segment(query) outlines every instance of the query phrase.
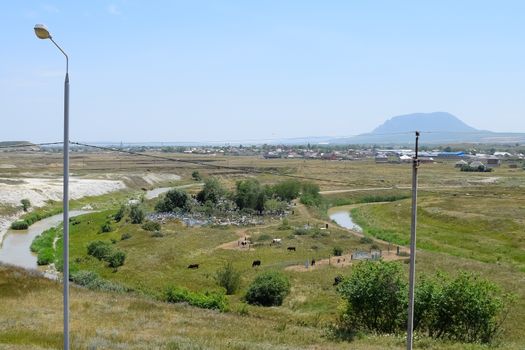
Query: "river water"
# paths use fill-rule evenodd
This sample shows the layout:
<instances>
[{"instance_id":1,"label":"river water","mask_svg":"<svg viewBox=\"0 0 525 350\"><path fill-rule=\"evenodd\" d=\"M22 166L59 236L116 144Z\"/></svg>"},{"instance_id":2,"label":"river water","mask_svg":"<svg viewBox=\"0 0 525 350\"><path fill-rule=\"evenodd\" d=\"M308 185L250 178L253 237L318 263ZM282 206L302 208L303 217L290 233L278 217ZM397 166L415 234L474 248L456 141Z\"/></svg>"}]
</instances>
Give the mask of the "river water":
<instances>
[{"instance_id":1,"label":"river water","mask_svg":"<svg viewBox=\"0 0 525 350\"><path fill-rule=\"evenodd\" d=\"M334 221L340 226L345 228L354 230L355 231L362 232L362 228L360 226L353 222L350 211L352 209L348 206L343 206L341 207L335 207L330 209L328 214L330 218Z\"/></svg>"},{"instance_id":2,"label":"river water","mask_svg":"<svg viewBox=\"0 0 525 350\"><path fill-rule=\"evenodd\" d=\"M38 269L37 260L37 255L31 252L30 249L31 244L35 237L39 235L46 230L61 224L63 219L63 214L57 214L34 223L26 230L8 230L0 247L0 262L17 266L29 269ZM76 211L70 211L69 216L72 217L89 213L93 211L74 210Z\"/></svg>"}]
</instances>

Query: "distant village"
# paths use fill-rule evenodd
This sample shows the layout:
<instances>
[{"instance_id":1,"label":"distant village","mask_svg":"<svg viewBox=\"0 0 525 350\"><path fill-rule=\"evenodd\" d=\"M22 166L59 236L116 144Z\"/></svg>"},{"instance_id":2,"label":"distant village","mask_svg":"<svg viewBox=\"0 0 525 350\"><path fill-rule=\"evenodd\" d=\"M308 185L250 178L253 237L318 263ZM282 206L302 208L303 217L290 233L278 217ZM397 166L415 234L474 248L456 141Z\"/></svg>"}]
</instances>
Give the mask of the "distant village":
<instances>
[{"instance_id":1,"label":"distant village","mask_svg":"<svg viewBox=\"0 0 525 350\"><path fill-rule=\"evenodd\" d=\"M108 151L112 150L130 152L155 152L205 156L209 157L232 156L245 156L258 157L266 159L291 159L343 161L348 160L373 160L377 163L401 163L410 162L414 155L414 150L407 148L394 148L378 145L332 145L328 144L302 145L249 145L197 146L176 146L125 144L107 144ZM497 145L480 144L476 145L465 145L463 150L460 146L452 148L451 146L423 146L417 155L421 162L438 162L455 160L455 166L459 168L463 166L492 168L500 166L504 160L511 168L522 164L525 157L525 147L519 144L507 145ZM27 142L24 148L15 146L0 148L3 152L10 152L30 151L61 152L61 145L47 146L36 146L27 147ZM100 152L100 149L82 146L72 146L71 152Z\"/></svg>"}]
</instances>

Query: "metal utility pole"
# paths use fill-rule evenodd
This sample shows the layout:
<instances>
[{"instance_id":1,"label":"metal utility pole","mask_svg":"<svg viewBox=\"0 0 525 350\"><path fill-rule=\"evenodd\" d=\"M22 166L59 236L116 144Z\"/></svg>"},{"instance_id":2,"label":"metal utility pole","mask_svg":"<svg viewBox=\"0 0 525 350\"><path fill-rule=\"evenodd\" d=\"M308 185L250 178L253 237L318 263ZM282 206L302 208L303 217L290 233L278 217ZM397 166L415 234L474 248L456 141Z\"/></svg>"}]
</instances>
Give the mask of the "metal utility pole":
<instances>
[{"instance_id":1,"label":"metal utility pole","mask_svg":"<svg viewBox=\"0 0 525 350\"><path fill-rule=\"evenodd\" d=\"M407 337L407 350L413 350L413 336L414 314L414 301L415 279L416 240L417 207L417 196L418 174L419 161L418 156L418 143L420 134L417 130L415 133L416 138L415 141L415 155L412 161L413 176L412 179L412 202L411 225L410 256L409 283L409 297L408 314Z\"/></svg>"},{"instance_id":2,"label":"metal utility pole","mask_svg":"<svg viewBox=\"0 0 525 350\"><path fill-rule=\"evenodd\" d=\"M63 316L64 350L69 350L70 346L69 329L69 77L68 73L69 59L65 51L55 42L46 26L41 24L36 24L34 28L36 36L40 39L50 39L53 44L62 52L66 59L66 71L64 83L64 122L63 163Z\"/></svg>"}]
</instances>

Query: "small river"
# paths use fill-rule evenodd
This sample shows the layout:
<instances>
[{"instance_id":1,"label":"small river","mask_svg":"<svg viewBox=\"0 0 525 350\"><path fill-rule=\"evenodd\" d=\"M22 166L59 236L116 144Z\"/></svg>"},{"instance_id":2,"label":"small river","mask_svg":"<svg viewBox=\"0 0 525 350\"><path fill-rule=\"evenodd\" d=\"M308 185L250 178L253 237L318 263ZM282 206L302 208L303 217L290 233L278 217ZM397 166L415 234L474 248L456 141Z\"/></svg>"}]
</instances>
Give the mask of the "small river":
<instances>
[{"instance_id":1,"label":"small river","mask_svg":"<svg viewBox=\"0 0 525 350\"><path fill-rule=\"evenodd\" d=\"M350 211L354 206L341 206L339 207L330 208L328 212L330 219L336 222L339 226L356 231L362 232L362 228L360 226L353 222Z\"/></svg>"},{"instance_id":2,"label":"small river","mask_svg":"<svg viewBox=\"0 0 525 350\"><path fill-rule=\"evenodd\" d=\"M0 262L17 266L29 269L38 269L37 260L37 256L30 251L31 244L35 237L39 235L46 230L61 224L63 219L63 214L57 214L34 223L26 230L8 230L0 247ZM74 210L69 213L70 217L78 216L92 212L93 211Z\"/></svg>"}]
</instances>

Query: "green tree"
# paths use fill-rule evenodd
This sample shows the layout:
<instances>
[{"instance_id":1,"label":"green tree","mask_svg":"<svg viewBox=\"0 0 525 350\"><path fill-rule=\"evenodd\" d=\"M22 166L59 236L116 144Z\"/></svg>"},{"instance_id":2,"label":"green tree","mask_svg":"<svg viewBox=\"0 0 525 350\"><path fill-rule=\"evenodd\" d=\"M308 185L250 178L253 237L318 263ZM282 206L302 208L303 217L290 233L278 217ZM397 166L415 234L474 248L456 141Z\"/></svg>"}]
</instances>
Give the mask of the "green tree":
<instances>
[{"instance_id":1,"label":"green tree","mask_svg":"<svg viewBox=\"0 0 525 350\"><path fill-rule=\"evenodd\" d=\"M246 301L251 304L265 306L277 306L281 305L284 299L290 293L290 283L287 276L277 271L267 271L257 276L249 287L245 297Z\"/></svg>"},{"instance_id":2,"label":"green tree","mask_svg":"<svg viewBox=\"0 0 525 350\"><path fill-rule=\"evenodd\" d=\"M213 178L207 178L204 182L204 186L202 190L197 194L197 199L200 203L204 203L209 202L216 204L225 195L226 191L222 186L218 179L211 177Z\"/></svg>"},{"instance_id":3,"label":"green tree","mask_svg":"<svg viewBox=\"0 0 525 350\"><path fill-rule=\"evenodd\" d=\"M134 224L140 224L144 221L145 217L145 212L143 207L139 205L132 205L130 208L130 215L131 223Z\"/></svg>"},{"instance_id":4,"label":"green tree","mask_svg":"<svg viewBox=\"0 0 525 350\"><path fill-rule=\"evenodd\" d=\"M231 295L235 293L239 288L241 279L241 275L240 271L236 270L231 262L229 262L216 272L215 279L218 285L222 287L226 290L226 295Z\"/></svg>"},{"instance_id":5,"label":"green tree","mask_svg":"<svg viewBox=\"0 0 525 350\"><path fill-rule=\"evenodd\" d=\"M277 200L272 198L265 201L264 206L265 213L266 212L271 213L275 213L279 214L284 212L287 208L287 204L285 202Z\"/></svg>"},{"instance_id":6,"label":"green tree","mask_svg":"<svg viewBox=\"0 0 525 350\"><path fill-rule=\"evenodd\" d=\"M185 191L178 189L174 188L167 192L156 204L155 209L158 212L173 212L179 210L186 212L189 208L189 199L188 195Z\"/></svg>"},{"instance_id":7,"label":"green tree","mask_svg":"<svg viewBox=\"0 0 525 350\"><path fill-rule=\"evenodd\" d=\"M128 208L126 205L121 205L121 206L117 212L114 216L114 218L116 222L120 222L125 216L127 212Z\"/></svg>"},{"instance_id":8,"label":"green tree","mask_svg":"<svg viewBox=\"0 0 525 350\"><path fill-rule=\"evenodd\" d=\"M301 189L301 183L298 181L293 179L289 179L276 184L272 187L272 191L275 196L279 198L283 201L291 201L299 196Z\"/></svg>"},{"instance_id":9,"label":"green tree","mask_svg":"<svg viewBox=\"0 0 525 350\"><path fill-rule=\"evenodd\" d=\"M308 206L318 206L321 202L321 196L319 192L320 190L319 186L317 184L309 182L305 182L303 183L302 184L302 189L300 199L301 203L302 203Z\"/></svg>"},{"instance_id":10,"label":"green tree","mask_svg":"<svg viewBox=\"0 0 525 350\"><path fill-rule=\"evenodd\" d=\"M24 212L27 212L31 206L31 204L29 200L30 199L22 199L21 202L22 207Z\"/></svg>"},{"instance_id":11,"label":"green tree","mask_svg":"<svg viewBox=\"0 0 525 350\"><path fill-rule=\"evenodd\" d=\"M264 210L264 204L266 197L264 190L260 184L258 180L250 178L245 180L239 181L237 182L236 187L235 202L240 209L251 209L255 210L260 211Z\"/></svg>"}]
</instances>

